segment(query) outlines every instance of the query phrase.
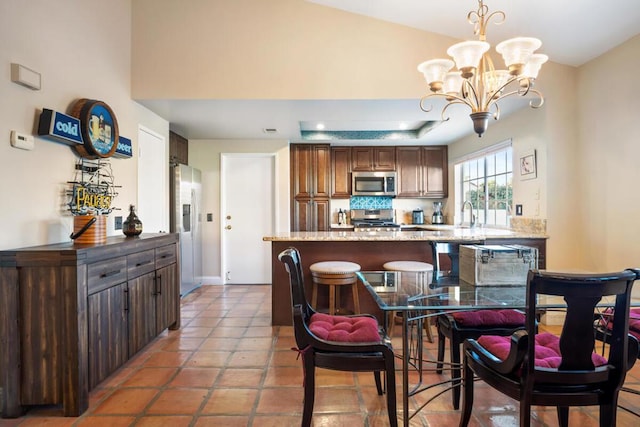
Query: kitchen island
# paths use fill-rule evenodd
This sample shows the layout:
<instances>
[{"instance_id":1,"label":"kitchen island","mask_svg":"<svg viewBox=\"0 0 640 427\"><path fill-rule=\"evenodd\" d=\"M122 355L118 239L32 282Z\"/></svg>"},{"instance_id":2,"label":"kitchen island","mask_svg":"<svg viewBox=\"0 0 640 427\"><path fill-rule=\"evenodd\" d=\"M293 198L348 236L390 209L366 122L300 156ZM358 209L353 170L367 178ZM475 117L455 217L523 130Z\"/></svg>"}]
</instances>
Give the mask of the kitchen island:
<instances>
[{"instance_id":1,"label":"kitchen island","mask_svg":"<svg viewBox=\"0 0 640 427\"><path fill-rule=\"evenodd\" d=\"M545 269L546 242L547 236L542 234L490 228L470 228L446 226L429 228L438 228L430 231L425 225L423 230L415 231L390 231L368 232L339 231L321 232L286 232L264 237L263 241L272 241L272 325L291 325L291 304L288 273L278 259L279 253L289 247L296 247L300 253L304 274L305 289L310 297L312 281L309 266L315 262L337 260L354 262L360 264L362 270L382 270L385 262L396 260L409 260L433 263L431 247L430 242L458 242L462 244L486 244L499 245L518 244L537 248L539 256L538 265L540 269ZM377 305L363 285L359 284L360 311L373 314L381 319L382 315ZM318 296L319 304L323 304L326 298L321 289ZM345 292L342 305L348 309L350 301ZM441 262L444 270L448 268L448 257L442 257Z\"/></svg>"}]
</instances>

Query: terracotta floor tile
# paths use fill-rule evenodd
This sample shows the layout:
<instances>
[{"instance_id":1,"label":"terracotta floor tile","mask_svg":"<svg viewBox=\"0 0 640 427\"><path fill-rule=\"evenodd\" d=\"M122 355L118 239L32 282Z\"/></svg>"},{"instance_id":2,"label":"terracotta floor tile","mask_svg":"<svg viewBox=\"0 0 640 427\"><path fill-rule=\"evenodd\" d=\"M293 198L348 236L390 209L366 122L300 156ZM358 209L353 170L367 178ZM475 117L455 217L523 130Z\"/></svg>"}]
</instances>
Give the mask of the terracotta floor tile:
<instances>
[{"instance_id":1,"label":"terracotta floor tile","mask_svg":"<svg viewBox=\"0 0 640 427\"><path fill-rule=\"evenodd\" d=\"M228 367L267 367L270 355L270 352L266 351L235 351L231 356L228 362Z\"/></svg>"},{"instance_id":2,"label":"terracotta floor tile","mask_svg":"<svg viewBox=\"0 0 640 427\"><path fill-rule=\"evenodd\" d=\"M254 338L246 338L240 341L237 346L236 350L269 350L272 348L274 339L271 337L256 337Z\"/></svg>"},{"instance_id":3,"label":"terracotta floor tile","mask_svg":"<svg viewBox=\"0 0 640 427\"><path fill-rule=\"evenodd\" d=\"M244 427L248 426L250 421L248 416L199 416L194 426L195 427ZM253 424L257 427L261 425L258 424ZM299 421L298 424L299 427Z\"/></svg>"},{"instance_id":4,"label":"terracotta floor tile","mask_svg":"<svg viewBox=\"0 0 640 427\"><path fill-rule=\"evenodd\" d=\"M250 325L253 319L246 317L225 317L227 318L221 319L218 326L227 327L246 327Z\"/></svg>"},{"instance_id":5,"label":"terracotta floor tile","mask_svg":"<svg viewBox=\"0 0 640 427\"><path fill-rule=\"evenodd\" d=\"M198 351L193 354L191 358L186 364L187 366L192 367L222 367L226 365L227 361L234 353L226 351Z\"/></svg>"},{"instance_id":6,"label":"terracotta floor tile","mask_svg":"<svg viewBox=\"0 0 640 427\"><path fill-rule=\"evenodd\" d=\"M314 413L325 413L348 412L360 412L360 405L356 388L344 389L340 389L333 387L316 388L316 395L314 407Z\"/></svg>"},{"instance_id":7,"label":"terracotta floor tile","mask_svg":"<svg viewBox=\"0 0 640 427\"><path fill-rule=\"evenodd\" d=\"M209 394L209 389L203 389L175 388L171 388L163 391L157 399L147 409L146 413L151 414L162 414L171 415L182 414L186 415L195 413L199 408Z\"/></svg>"},{"instance_id":8,"label":"terracotta floor tile","mask_svg":"<svg viewBox=\"0 0 640 427\"><path fill-rule=\"evenodd\" d=\"M189 322L189 326L216 327L221 319L217 317L203 317L199 316L199 317L193 319Z\"/></svg>"},{"instance_id":9,"label":"terracotta floor tile","mask_svg":"<svg viewBox=\"0 0 640 427\"><path fill-rule=\"evenodd\" d=\"M319 427L330 426L335 427L346 427L365 426L365 417L361 414L314 414L312 421L312 427ZM386 424L379 424L380 427L384 426L388 427L388 419L386 419Z\"/></svg>"},{"instance_id":10,"label":"terracotta floor tile","mask_svg":"<svg viewBox=\"0 0 640 427\"><path fill-rule=\"evenodd\" d=\"M252 387L254 388L260 385L264 371L263 369L237 369L227 368L221 375L220 379L216 385L222 388L248 387Z\"/></svg>"},{"instance_id":11,"label":"terracotta floor tile","mask_svg":"<svg viewBox=\"0 0 640 427\"><path fill-rule=\"evenodd\" d=\"M303 386L304 376L302 367L270 367L267 371L266 377L264 383L264 387L291 386Z\"/></svg>"},{"instance_id":12,"label":"terracotta floor tile","mask_svg":"<svg viewBox=\"0 0 640 427\"><path fill-rule=\"evenodd\" d=\"M273 335L273 327L269 326L256 326L249 328L245 334L245 337L272 337Z\"/></svg>"},{"instance_id":13,"label":"terracotta floor tile","mask_svg":"<svg viewBox=\"0 0 640 427\"><path fill-rule=\"evenodd\" d=\"M316 369L316 386L355 386L355 380L353 372L336 371L323 369ZM373 377L373 374L370 375Z\"/></svg>"},{"instance_id":14,"label":"terracotta floor tile","mask_svg":"<svg viewBox=\"0 0 640 427\"><path fill-rule=\"evenodd\" d=\"M133 415L141 413L150 402L160 392L156 389L142 388L123 388L116 391L101 403L98 407L91 411L93 415L106 414L117 414L124 415L131 414Z\"/></svg>"},{"instance_id":15,"label":"terracotta floor tile","mask_svg":"<svg viewBox=\"0 0 640 427\"><path fill-rule=\"evenodd\" d=\"M302 366L302 362L301 358L298 358L299 354L295 351L291 350L286 350L282 351L275 351L273 352L270 364L272 366Z\"/></svg>"},{"instance_id":16,"label":"terracotta floor tile","mask_svg":"<svg viewBox=\"0 0 640 427\"><path fill-rule=\"evenodd\" d=\"M217 327L210 335L210 337L224 337L238 339L243 338L245 333L247 329L246 327Z\"/></svg>"},{"instance_id":17,"label":"terracotta floor tile","mask_svg":"<svg viewBox=\"0 0 640 427\"><path fill-rule=\"evenodd\" d=\"M185 367L179 371L170 383L169 386L170 387L209 388L213 386L220 372L220 368L209 368L205 367L201 368L195 368Z\"/></svg>"},{"instance_id":18,"label":"terracotta floor tile","mask_svg":"<svg viewBox=\"0 0 640 427\"><path fill-rule=\"evenodd\" d=\"M185 362L192 354L192 352L182 351L160 351L153 354L145 361L144 366L149 367L175 367L182 366Z\"/></svg>"},{"instance_id":19,"label":"terracotta floor tile","mask_svg":"<svg viewBox=\"0 0 640 427\"><path fill-rule=\"evenodd\" d=\"M213 327L209 327L190 325L185 327L183 326L178 332L181 337L204 338L208 337L209 335L214 329Z\"/></svg>"},{"instance_id":20,"label":"terracotta floor tile","mask_svg":"<svg viewBox=\"0 0 640 427\"><path fill-rule=\"evenodd\" d=\"M278 336L276 339L275 345L274 349L278 351L283 350L289 350L292 348L297 348L297 345L294 337L290 336Z\"/></svg>"},{"instance_id":21,"label":"terracotta floor tile","mask_svg":"<svg viewBox=\"0 0 640 427\"><path fill-rule=\"evenodd\" d=\"M265 388L261 391L256 412L260 414L302 414L304 392L302 387L297 388Z\"/></svg>"},{"instance_id":22,"label":"terracotta floor tile","mask_svg":"<svg viewBox=\"0 0 640 427\"><path fill-rule=\"evenodd\" d=\"M145 416L140 418L139 418L135 425L137 427L189 427L193 418L192 416Z\"/></svg>"},{"instance_id":23,"label":"terracotta floor tile","mask_svg":"<svg viewBox=\"0 0 640 427\"><path fill-rule=\"evenodd\" d=\"M237 415L247 415L251 413L258 396L258 389L214 389L209 399L202 410L202 414L214 414Z\"/></svg>"},{"instance_id":24,"label":"terracotta floor tile","mask_svg":"<svg viewBox=\"0 0 640 427\"><path fill-rule=\"evenodd\" d=\"M199 349L199 350L218 351L229 351L234 350L241 341L236 338L206 338L203 342Z\"/></svg>"},{"instance_id":25,"label":"terracotta floor tile","mask_svg":"<svg viewBox=\"0 0 640 427\"><path fill-rule=\"evenodd\" d=\"M174 339L168 342L163 348L163 350L168 351L176 351L183 350L192 351L197 349L201 345L205 338L201 338L179 337L179 336Z\"/></svg>"},{"instance_id":26,"label":"terracotta floor tile","mask_svg":"<svg viewBox=\"0 0 640 427\"><path fill-rule=\"evenodd\" d=\"M49 417L27 418L19 426L34 427L68 427L72 426L76 419L71 418L71 419L58 416L59 417ZM0 423L2 423L1 419Z\"/></svg>"},{"instance_id":27,"label":"terracotta floor tile","mask_svg":"<svg viewBox=\"0 0 640 427\"><path fill-rule=\"evenodd\" d=\"M78 423L73 427L127 427L132 425L136 418L132 416L114 416L110 415L108 416L87 416L82 418L78 420Z\"/></svg>"},{"instance_id":28,"label":"terracotta floor tile","mask_svg":"<svg viewBox=\"0 0 640 427\"><path fill-rule=\"evenodd\" d=\"M301 423L301 415L256 415L253 419L254 425L262 427L299 427ZM332 426L334 424L312 424L315 425ZM362 424L352 424L350 427L365 425L361 423Z\"/></svg>"},{"instance_id":29,"label":"terracotta floor tile","mask_svg":"<svg viewBox=\"0 0 640 427\"><path fill-rule=\"evenodd\" d=\"M127 379L122 385L124 387L160 387L168 383L177 372L177 368L151 367L149 368L141 368Z\"/></svg>"}]
</instances>

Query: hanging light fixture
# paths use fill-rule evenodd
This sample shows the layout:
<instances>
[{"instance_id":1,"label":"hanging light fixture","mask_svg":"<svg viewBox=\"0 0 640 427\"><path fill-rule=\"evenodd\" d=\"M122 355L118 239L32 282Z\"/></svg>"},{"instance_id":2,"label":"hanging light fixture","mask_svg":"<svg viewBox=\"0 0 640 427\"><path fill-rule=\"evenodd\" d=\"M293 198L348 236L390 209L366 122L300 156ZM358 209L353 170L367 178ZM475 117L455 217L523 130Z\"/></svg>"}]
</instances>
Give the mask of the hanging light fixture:
<instances>
[{"instance_id":1,"label":"hanging light fixture","mask_svg":"<svg viewBox=\"0 0 640 427\"><path fill-rule=\"evenodd\" d=\"M469 12L467 16L468 22L474 25L474 35L478 36L478 40L461 42L450 47L446 53L454 59L434 59L421 63L418 67L418 71L423 73L431 92L420 99L420 108L426 112L431 111L431 106L425 108L424 103L427 98L436 97L444 97L448 102L442 110L442 120L448 120L444 114L450 106L456 104L463 104L470 107L475 132L481 137L488 127L489 118L499 119L500 111L497 101L512 95L525 96L531 92L539 98L529 103L532 108L540 108L544 102L543 95L532 87L542 64L548 60L547 55L534 53L542 44L539 39L527 37L519 37L503 41L496 46L496 51L503 57L507 70L496 69L488 53L491 46L486 41L486 25L493 18L499 19L498 24L504 22L506 16L503 11L490 12L482 0L478 0L478 10ZM457 69L452 71L454 64Z\"/></svg>"}]
</instances>

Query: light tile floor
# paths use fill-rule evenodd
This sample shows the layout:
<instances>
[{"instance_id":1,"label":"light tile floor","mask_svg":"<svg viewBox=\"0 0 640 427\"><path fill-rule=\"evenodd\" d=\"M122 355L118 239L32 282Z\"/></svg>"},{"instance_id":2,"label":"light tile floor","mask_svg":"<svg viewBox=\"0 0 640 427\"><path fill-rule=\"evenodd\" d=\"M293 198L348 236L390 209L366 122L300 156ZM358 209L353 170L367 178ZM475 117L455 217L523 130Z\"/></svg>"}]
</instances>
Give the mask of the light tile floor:
<instances>
[{"instance_id":1,"label":"light tile floor","mask_svg":"<svg viewBox=\"0 0 640 427\"><path fill-rule=\"evenodd\" d=\"M182 299L182 329L175 331L166 331L113 375L90 393L90 409L78 418L62 417L60 407L34 407L20 419L0 419L0 427L65 426L89 427L149 426L194 427L222 426L283 427L300 425L303 393L301 363L291 349L295 344L291 327L270 327L271 295L270 286L204 286ZM385 398L376 394L373 375L317 370L317 390L313 426L388 426ZM478 382L472 426L517 426L518 404ZM449 426L459 424L459 412L452 409L450 394L446 392L432 402L410 421L413 426ZM597 410L577 408L571 411L570 426L598 426ZM557 426L554 408L535 408L532 426ZM618 413L618 426L640 426L640 418L620 409ZM640 396L622 392L620 403L640 413ZM626 384L640 390L640 363L630 372ZM429 398L426 393L410 399L414 408ZM426 381L439 382L447 377L427 372ZM436 344L427 344L427 357L434 358ZM394 338L394 348L401 348L399 338ZM398 374L398 399L400 404L400 378Z\"/></svg>"}]
</instances>

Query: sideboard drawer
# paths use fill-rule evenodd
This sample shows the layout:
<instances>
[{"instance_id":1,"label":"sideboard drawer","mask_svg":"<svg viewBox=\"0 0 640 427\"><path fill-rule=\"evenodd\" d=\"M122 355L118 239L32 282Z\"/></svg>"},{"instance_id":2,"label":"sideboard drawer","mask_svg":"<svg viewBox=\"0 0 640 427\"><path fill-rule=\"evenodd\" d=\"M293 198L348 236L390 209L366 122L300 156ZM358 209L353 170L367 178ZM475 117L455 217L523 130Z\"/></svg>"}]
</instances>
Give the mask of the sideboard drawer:
<instances>
[{"instance_id":1,"label":"sideboard drawer","mask_svg":"<svg viewBox=\"0 0 640 427\"><path fill-rule=\"evenodd\" d=\"M154 248L150 250L134 253L127 256L127 278L130 279L146 274L155 270L155 253Z\"/></svg>"},{"instance_id":2,"label":"sideboard drawer","mask_svg":"<svg viewBox=\"0 0 640 427\"><path fill-rule=\"evenodd\" d=\"M87 267L88 294L90 295L115 285L127 281L127 259L124 257L120 257L90 264Z\"/></svg>"},{"instance_id":3,"label":"sideboard drawer","mask_svg":"<svg viewBox=\"0 0 640 427\"><path fill-rule=\"evenodd\" d=\"M172 244L170 245L166 245L155 249L155 264L156 268L160 268L177 262L176 245Z\"/></svg>"}]
</instances>

